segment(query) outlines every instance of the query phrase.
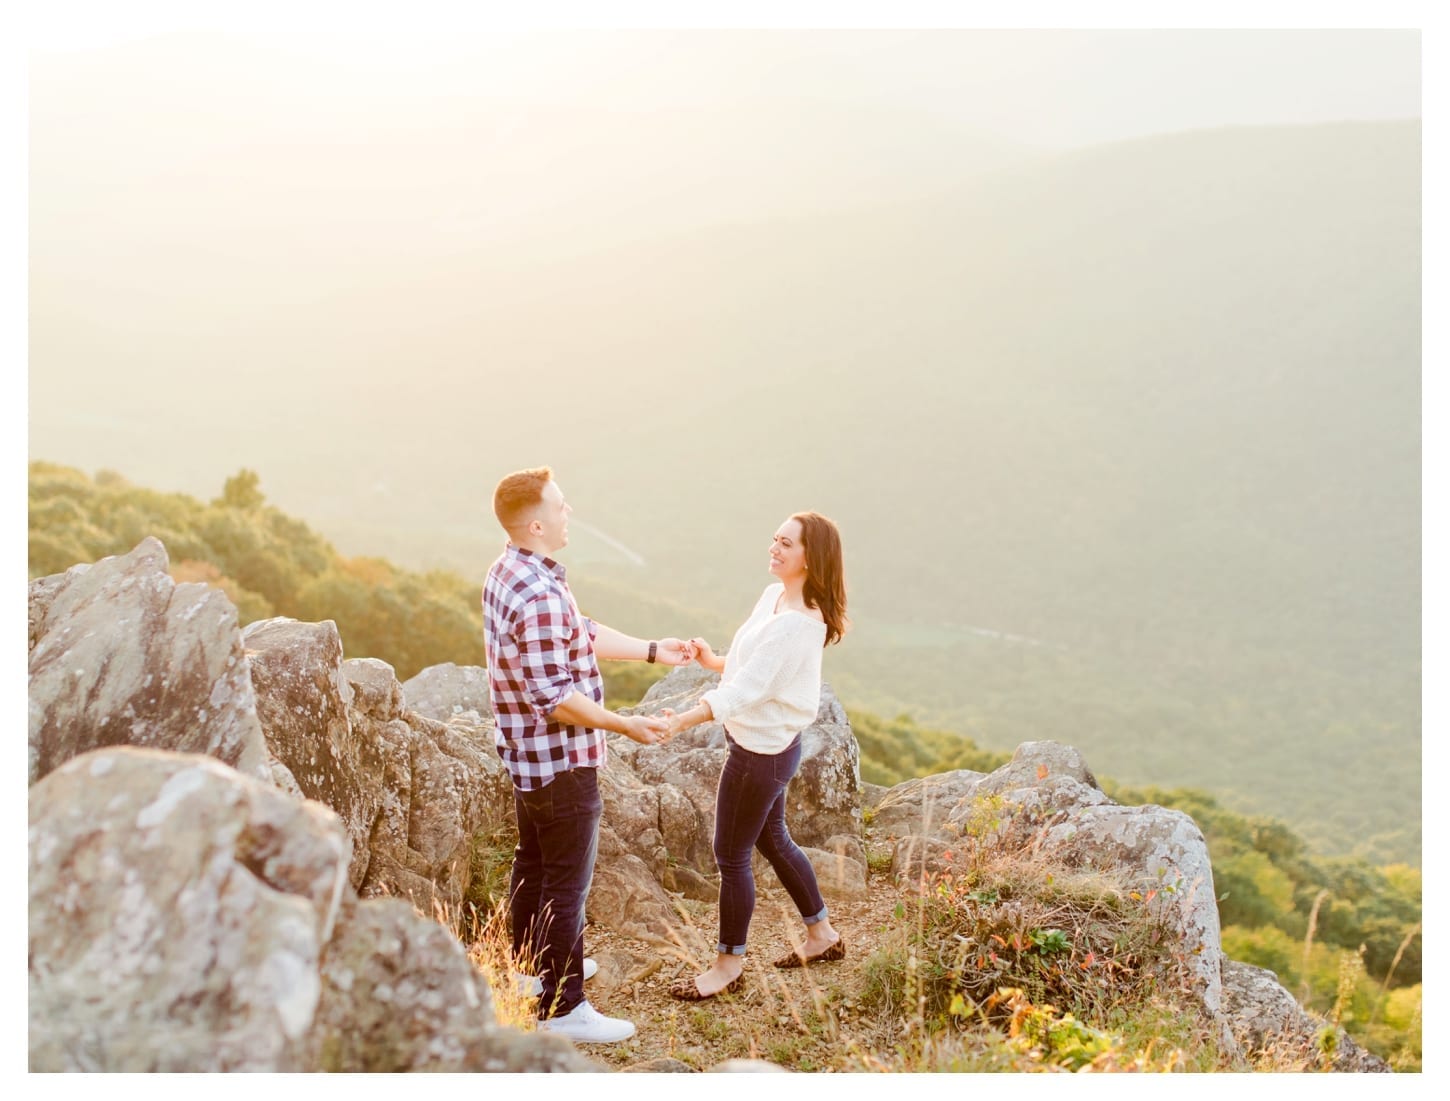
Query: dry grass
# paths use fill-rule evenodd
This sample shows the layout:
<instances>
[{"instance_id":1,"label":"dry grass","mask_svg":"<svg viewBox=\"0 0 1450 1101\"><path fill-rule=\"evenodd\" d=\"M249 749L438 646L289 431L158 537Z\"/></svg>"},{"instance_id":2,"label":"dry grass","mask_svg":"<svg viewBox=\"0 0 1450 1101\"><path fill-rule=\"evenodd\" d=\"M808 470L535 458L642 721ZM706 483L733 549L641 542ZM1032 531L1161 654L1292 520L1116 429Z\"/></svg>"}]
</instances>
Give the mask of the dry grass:
<instances>
[{"instance_id":1,"label":"dry grass","mask_svg":"<svg viewBox=\"0 0 1450 1101\"><path fill-rule=\"evenodd\" d=\"M435 898L431 917L454 935L464 947L470 961L488 983L497 1024L523 1031L534 1031L537 1015L537 998L523 993L513 976L516 968L513 956L507 907L500 902L484 915L467 903L456 909ZM521 961L520 969L529 970L533 961Z\"/></svg>"},{"instance_id":2,"label":"dry grass","mask_svg":"<svg viewBox=\"0 0 1450 1101\"><path fill-rule=\"evenodd\" d=\"M586 1046L589 1057L617 1070L668 1059L700 1071L732 1058L757 1058L803 1072L924 1071L1147 1071L1244 1069L1220 1056L1212 1032L1187 995L1187 970L1148 898L1101 874L1067 868L1032 851L1032 823L1002 816L1000 806L985 806L967 825L949 869L899 885L888 874L889 838L868 833L869 889L866 899L830 900L832 921L849 945L845 962L778 971L769 962L799 942L802 926L783 890L759 887L742 990L700 1003L677 1002L666 993L672 981L701 972L713 957L717 907L677 897L676 919L665 938L649 943L592 925L586 933L586 948L602 965L587 991L599 1011L635 1021L638 1034L622 1044ZM434 915L456 932L493 988L499 1022L528 1030L534 1026L534 999L520 996L510 980L506 912L498 908L461 929L456 915ZM1308 1053L1287 1051L1258 1059L1254 1070L1291 1070L1304 1068Z\"/></svg>"}]
</instances>

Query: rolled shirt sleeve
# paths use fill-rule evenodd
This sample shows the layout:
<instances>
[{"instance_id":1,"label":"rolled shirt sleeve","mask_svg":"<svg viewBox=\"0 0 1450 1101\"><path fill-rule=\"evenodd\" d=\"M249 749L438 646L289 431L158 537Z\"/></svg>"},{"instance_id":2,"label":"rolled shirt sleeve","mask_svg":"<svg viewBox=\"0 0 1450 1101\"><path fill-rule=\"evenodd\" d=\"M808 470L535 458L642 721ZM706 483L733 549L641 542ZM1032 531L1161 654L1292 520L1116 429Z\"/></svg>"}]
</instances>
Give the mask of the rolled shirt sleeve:
<instances>
[{"instance_id":1,"label":"rolled shirt sleeve","mask_svg":"<svg viewBox=\"0 0 1450 1101\"><path fill-rule=\"evenodd\" d=\"M516 624L514 634L519 653L526 698L539 720L547 720L554 710L574 692L575 686L570 664L570 653L574 630L571 608L554 593L542 593L526 604ZM592 639L595 629L592 622L586 621Z\"/></svg>"}]
</instances>

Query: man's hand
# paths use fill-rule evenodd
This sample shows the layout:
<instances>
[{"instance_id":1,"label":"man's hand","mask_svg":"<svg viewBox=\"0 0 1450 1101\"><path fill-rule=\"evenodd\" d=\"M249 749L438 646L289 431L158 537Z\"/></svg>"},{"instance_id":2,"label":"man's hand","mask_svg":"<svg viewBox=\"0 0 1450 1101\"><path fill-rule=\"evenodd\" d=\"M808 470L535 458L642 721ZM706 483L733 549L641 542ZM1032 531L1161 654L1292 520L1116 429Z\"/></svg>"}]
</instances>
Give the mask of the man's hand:
<instances>
[{"instance_id":1,"label":"man's hand","mask_svg":"<svg viewBox=\"0 0 1450 1101\"><path fill-rule=\"evenodd\" d=\"M623 728L620 732L630 739L642 744L651 745L669 740L669 721L659 716L622 716Z\"/></svg>"},{"instance_id":2,"label":"man's hand","mask_svg":"<svg viewBox=\"0 0 1450 1101\"><path fill-rule=\"evenodd\" d=\"M695 649L692 643L676 638L666 638L658 640L656 656L656 662L672 666L682 666L690 664L695 658Z\"/></svg>"}]
</instances>

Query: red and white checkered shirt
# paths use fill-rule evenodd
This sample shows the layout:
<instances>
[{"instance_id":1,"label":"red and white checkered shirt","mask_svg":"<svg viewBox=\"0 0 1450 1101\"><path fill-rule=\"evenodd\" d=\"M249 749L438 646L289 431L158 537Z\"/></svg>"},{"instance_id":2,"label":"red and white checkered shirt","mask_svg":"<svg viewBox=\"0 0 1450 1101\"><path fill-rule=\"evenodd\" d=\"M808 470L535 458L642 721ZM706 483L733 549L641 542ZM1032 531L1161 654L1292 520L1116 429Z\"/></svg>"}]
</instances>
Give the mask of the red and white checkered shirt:
<instances>
[{"instance_id":1,"label":"red and white checkered shirt","mask_svg":"<svg viewBox=\"0 0 1450 1101\"><path fill-rule=\"evenodd\" d=\"M597 626L581 614L567 584L565 567L553 560L509 543L487 573L482 593L485 643L491 702L496 722L495 745L518 790L542 789L560 773L576 767L603 767L607 751L604 731L549 720L549 714L575 690L602 705L605 691L593 647Z\"/></svg>"}]
</instances>

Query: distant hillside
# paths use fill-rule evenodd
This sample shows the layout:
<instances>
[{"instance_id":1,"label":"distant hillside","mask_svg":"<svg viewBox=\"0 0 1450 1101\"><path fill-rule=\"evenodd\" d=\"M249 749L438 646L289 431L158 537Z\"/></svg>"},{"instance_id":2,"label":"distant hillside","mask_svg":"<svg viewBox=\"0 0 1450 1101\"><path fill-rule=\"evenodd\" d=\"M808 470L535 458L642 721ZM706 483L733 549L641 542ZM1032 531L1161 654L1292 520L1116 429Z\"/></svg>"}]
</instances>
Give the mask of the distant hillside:
<instances>
[{"instance_id":1,"label":"distant hillside","mask_svg":"<svg viewBox=\"0 0 1450 1101\"><path fill-rule=\"evenodd\" d=\"M764 542L788 511L814 506L843 524L858 630L828 661L828 676L867 707L961 730L994 750L1037 736L1067 740L1124 782L1204 784L1239 809L1285 816L1325 849L1418 861L1420 790L1420 143L1418 123L1222 130L1141 140L955 178L952 192L807 218L777 210L750 224L641 227L630 240L580 230L562 251L523 231L511 238L427 235L342 279L310 266L306 280L269 267L267 294L250 294L243 273L189 251L145 286L98 261L81 277L42 242L32 255L32 448L164 484L249 456L279 504L310 517L341 546L475 574L495 544L485 496L497 475L526 463L552 462L580 517L644 557L643 569L583 537L571 549L577 574L736 622L764 581ZM197 406L193 380L224 379L225 413ZM223 295L201 294L207 271L230 280ZM570 224L585 227L593 209L582 190Z\"/></svg>"}]
</instances>

